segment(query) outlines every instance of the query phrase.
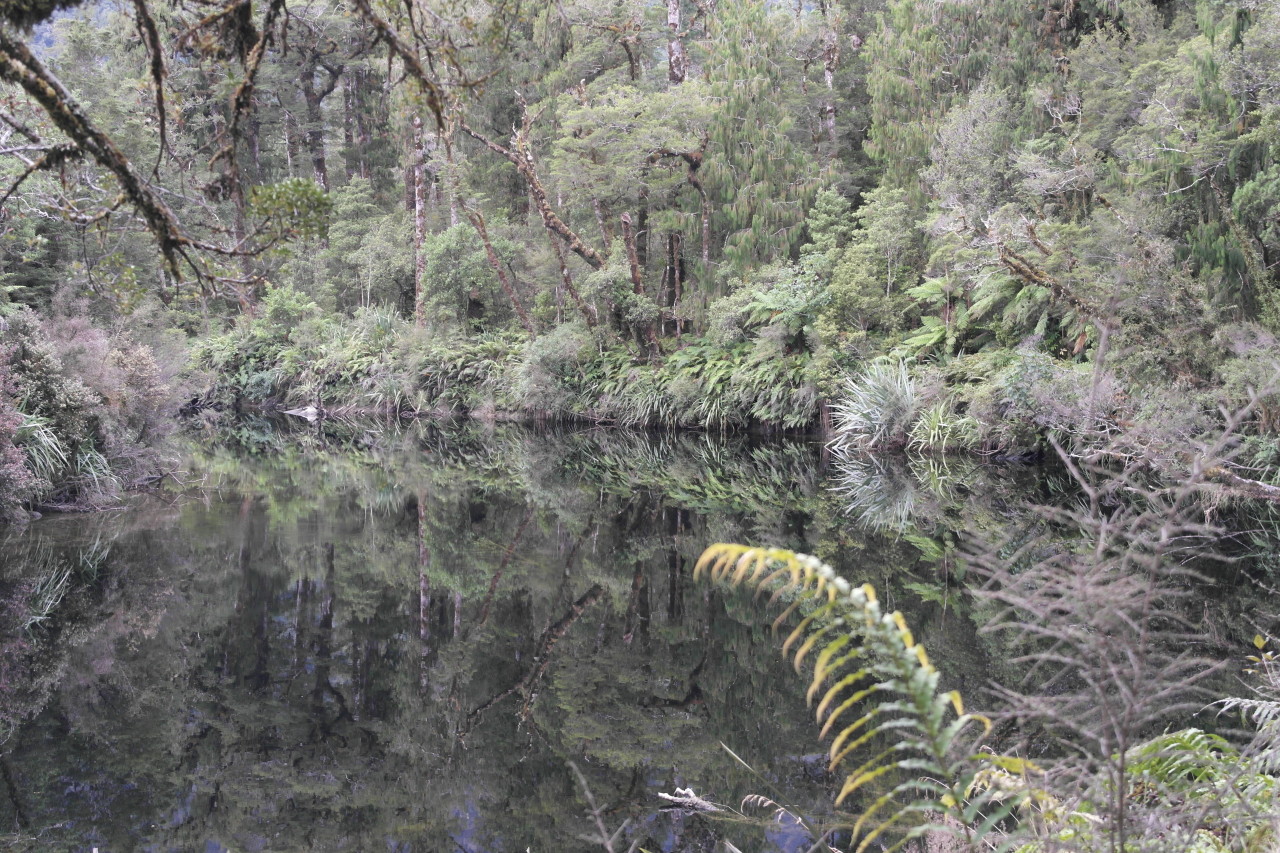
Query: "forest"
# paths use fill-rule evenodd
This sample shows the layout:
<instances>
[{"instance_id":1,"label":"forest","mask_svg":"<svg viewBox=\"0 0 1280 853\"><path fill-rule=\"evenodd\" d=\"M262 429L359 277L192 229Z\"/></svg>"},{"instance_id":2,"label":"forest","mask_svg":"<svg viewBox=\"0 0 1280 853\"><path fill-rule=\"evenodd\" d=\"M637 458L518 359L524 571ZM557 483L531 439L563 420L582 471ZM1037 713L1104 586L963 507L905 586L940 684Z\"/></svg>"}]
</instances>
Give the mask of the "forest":
<instances>
[{"instance_id":1,"label":"forest","mask_svg":"<svg viewBox=\"0 0 1280 853\"><path fill-rule=\"evenodd\" d=\"M861 444L1028 455L1044 451L1048 435L1077 448L1113 442L1177 477L1179 449L1232 420L1247 446L1226 476L1263 489L1276 474L1274 376L1280 170L1273 155L1280 126L1280 13L1268 2L1059 2L642 3L374 5L357 3L16 3L4 16L3 306L6 353L0 506L81 504L161 474L149 449L177 419L213 424L223 412L304 409L406 416L447 412L490 418L732 430L827 430Z\"/></svg>"},{"instance_id":2,"label":"forest","mask_svg":"<svg viewBox=\"0 0 1280 853\"><path fill-rule=\"evenodd\" d=\"M2 0L0 33L0 531L18 531L44 517L114 508L136 493L175 489L206 464L190 447L234 445L250 457L295 456L276 436L243 442L264 416L333 424L356 455L438 422L491 431L515 422L539 430L639 429L658 435L820 441L848 517L956 581L968 570L984 621L1013 630L1039 619L1060 633L1008 641L1007 656L1051 668L1056 642L1119 668L1120 652L1096 644L1140 623L1195 642L1195 665L1153 648L1123 683L1199 682L1222 647L1244 645L1272 693L1280 690L1264 596L1235 610L1207 652L1188 588L1272 581L1280 465L1280 4L1267 0L560 0ZM1263 851L1279 831L1273 818L1183 819L1206 801L1204 782L1230 762L1227 741L1182 742L1214 756L1210 773L1131 752L1171 725L1152 694L1126 705L1069 787L1032 786L1028 763L894 765L968 780L935 796L896 788L938 832L1039 830L1028 849ZM828 575L857 563L828 506L795 490L785 472L758 484L706 474L703 455L642 467L644 443L557 470L616 498L632 485L653 491L663 525L690 509L737 519L696 524L760 545L812 549L822 560L771 550L802 612L838 589L860 616L809 615L792 638L817 657L811 701L843 647L823 649L826 619L881 619L876 598ZM1275 804L1276 696L1231 708L1247 718L1232 808ZM1031 512L1010 499L962 510L993 462L1050 465L1052 508ZM1020 732L1071 729L1049 676L1018 698ZM924 659L905 678L928 713L978 727ZM774 581L747 571L762 552L708 552L710 574L768 590ZM500 500L567 524L542 482ZM1107 619L1110 595L1150 605L1076 637L1071 618ZM922 648L905 634L862 636L885 662ZM642 582L617 591L630 648ZM1146 765L1149 797L1124 794L1128 758ZM384 489L421 514L428 490L404 481ZM392 505L363 485L351 499L372 517ZM503 567L487 593L451 576L488 613ZM0 730L49 701L41 691L23 712L0 710ZM773 489L768 526L745 524ZM295 594L329 583L298 568ZM277 493L234 474L232 490ZM505 604L526 615L553 595ZM330 465L313 447L296 464ZM80 542L76 565L98 564ZM1072 588L1067 606L1045 591ZM1148 585L1118 582L1136 569Z\"/></svg>"}]
</instances>

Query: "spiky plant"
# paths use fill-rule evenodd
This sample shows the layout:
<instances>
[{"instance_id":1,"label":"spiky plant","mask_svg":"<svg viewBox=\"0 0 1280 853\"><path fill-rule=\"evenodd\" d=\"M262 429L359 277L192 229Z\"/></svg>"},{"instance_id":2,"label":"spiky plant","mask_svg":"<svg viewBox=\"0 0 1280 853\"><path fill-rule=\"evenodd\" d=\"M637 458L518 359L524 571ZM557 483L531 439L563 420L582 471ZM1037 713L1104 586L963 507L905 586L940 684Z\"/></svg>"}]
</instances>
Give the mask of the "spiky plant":
<instances>
[{"instance_id":1,"label":"spiky plant","mask_svg":"<svg viewBox=\"0 0 1280 853\"><path fill-rule=\"evenodd\" d=\"M28 470L38 479L47 485L57 483L69 461L66 449L50 420L42 416L23 414L15 436L15 443L23 449Z\"/></svg>"},{"instance_id":2,"label":"spiky plant","mask_svg":"<svg viewBox=\"0 0 1280 853\"><path fill-rule=\"evenodd\" d=\"M909 448L918 452L942 452L973 449L977 445L979 424L973 417L956 413L951 400L944 399L925 409L910 430Z\"/></svg>"},{"instance_id":3,"label":"spiky plant","mask_svg":"<svg viewBox=\"0 0 1280 853\"><path fill-rule=\"evenodd\" d=\"M53 559L50 563L47 571L38 578L29 595L27 612L23 620L23 629L28 631L47 622L61 603L71 586L72 570L62 560Z\"/></svg>"},{"instance_id":4,"label":"spiky plant","mask_svg":"<svg viewBox=\"0 0 1280 853\"><path fill-rule=\"evenodd\" d=\"M837 794L837 805L876 781L889 776L891 786L864 807L851 828L857 851L865 850L892 829L903 835L884 849L897 851L913 839L943 828L957 832L970 849L1016 806L1016 797L999 802L972 785L990 756L975 754L975 742L990 729L985 717L965 712L959 693L939 690L939 675L898 612L884 613L871 585L854 586L817 558L780 549L717 543L706 550L695 567L695 575L748 587L790 603L774 624L779 626L799 611L804 614L783 645L798 670L811 653L817 652L806 699L814 703L822 737L835 734L829 752L831 769L848 762L853 765Z\"/></svg>"},{"instance_id":5,"label":"spiky plant","mask_svg":"<svg viewBox=\"0 0 1280 853\"><path fill-rule=\"evenodd\" d=\"M921 495L917 480L907 468L891 459L881 459L870 455L854 454L838 460L831 487L845 502L844 513L856 519L861 526L872 531L898 534L908 529L927 495Z\"/></svg>"},{"instance_id":6,"label":"spiky plant","mask_svg":"<svg viewBox=\"0 0 1280 853\"><path fill-rule=\"evenodd\" d=\"M904 445L921 403L915 384L904 362L877 361L867 366L860 375L846 383L841 397L831 408L836 434L830 446L838 453Z\"/></svg>"},{"instance_id":7,"label":"spiky plant","mask_svg":"<svg viewBox=\"0 0 1280 853\"><path fill-rule=\"evenodd\" d=\"M119 475L113 470L109 461L102 453L92 448L81 448L77 452L73 461L72 480L81 495L91 501L115 498L125 487Z\"/></svg>"}]
</instances>

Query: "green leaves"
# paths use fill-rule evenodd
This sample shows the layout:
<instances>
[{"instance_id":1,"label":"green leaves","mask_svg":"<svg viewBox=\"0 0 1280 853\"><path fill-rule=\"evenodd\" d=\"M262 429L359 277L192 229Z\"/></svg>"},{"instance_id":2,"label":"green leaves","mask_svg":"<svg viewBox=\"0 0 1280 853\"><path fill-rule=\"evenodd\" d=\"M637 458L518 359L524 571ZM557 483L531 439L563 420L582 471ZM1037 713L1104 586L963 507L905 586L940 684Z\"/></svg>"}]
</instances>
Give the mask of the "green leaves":
<instances>
[{"instance_id":1,"label":"green leaves","mask_svg":"<svg viewBox=\"0 0 1280 853\"><path fill-rule=\"evenodd\" d=\"M831 445L838 451L859 450L904 445L920 404L915 384L903 362L877 361L867 366L857 378L849 380L839 401L831 406L837 434Z\"/></svg>"},{"instance_id":2,"label":"green leaves","mask_svg":"<svg viewBox=\"0 0 1280 853\"><path fill-rule=\"evenodd\" d=\"M784 654L791 653L797 670L809 655L817 652L807 696L811 705L817 698L816 719L823 724L822 736L835 735L829 750L831 769L857 756L862 758L846 776L836 800L840 804L887 776L890 787L864 807L852 828L857 851L866 850L878 838L898 826L907 832L887 849L894 850L934 828L926 822L938 815L974 843L1021 799L1019 794L996 806L988 791L975 792L974 781L992 756L973 754L973 729L990 730L986 717L965 713L959 693L939 691L939 676L899 613L884 613L871 585L854 586L817 558L781 549L718 544L707 549L695 567L695 575L750 588L789 605L774 623L776 628L796 613L804 614L783 645Z\"/></svg>"},{"instance_id":3,"label":"green leaves","mask_svg":"<svg viewBox=\"0 0 1280 853\"><path fill-rule=\"evenodd\" d=\"M292 178L273 184L252 187L249 194L248 205L251 215L265 220L283 237L316 237L323 236L327 227L332 206L327 193L311 179Z\"/></svg>"},{"instance_id":4,"label":"green leaves","mask_svg":"<svg viewBox=\"0 0 1280 853\"><path fill-rule=\"evenodd\" d=\"M709 193L717 200L716 229L725 234L724 259L739 273L755 263L781 257L796 249L803 234L804 216L823 182L825 168L801 142L803 137L796 125L797 76L785 73L786 61L796 34L791 16L758 0L735 0L719 4L713 23L711 53L706 64L712 95L721 104L709 124L710 147L705 166Z\"/></svg>"}]
</instances>

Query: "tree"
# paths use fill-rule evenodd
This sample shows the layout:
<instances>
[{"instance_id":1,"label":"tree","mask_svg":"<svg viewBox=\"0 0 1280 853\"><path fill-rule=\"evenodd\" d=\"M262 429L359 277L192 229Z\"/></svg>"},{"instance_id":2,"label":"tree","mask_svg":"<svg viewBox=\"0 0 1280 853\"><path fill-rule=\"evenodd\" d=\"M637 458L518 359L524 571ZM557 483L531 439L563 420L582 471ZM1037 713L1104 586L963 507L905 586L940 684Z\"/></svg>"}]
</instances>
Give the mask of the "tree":
<instances>
[{"instance_id":1,"label":"tree","mask_svg":"<svg viewBox=\"0 0 1280 853\"><path fill-rule=\"evenodd\" d=\"M723 256L738 273L750 264L789 256L800 248L805 214L822 183L822 171L812 154L793 137L797 130L792 104L797 78L789 73L792 32L790 18L775 8L754 0L736 0L718 5L712 24L712 40L705 61L712 98L720 104L709 129L710 146L703 166L713 206L713 229L723 238Z\"/></svg>"}]
</instances>

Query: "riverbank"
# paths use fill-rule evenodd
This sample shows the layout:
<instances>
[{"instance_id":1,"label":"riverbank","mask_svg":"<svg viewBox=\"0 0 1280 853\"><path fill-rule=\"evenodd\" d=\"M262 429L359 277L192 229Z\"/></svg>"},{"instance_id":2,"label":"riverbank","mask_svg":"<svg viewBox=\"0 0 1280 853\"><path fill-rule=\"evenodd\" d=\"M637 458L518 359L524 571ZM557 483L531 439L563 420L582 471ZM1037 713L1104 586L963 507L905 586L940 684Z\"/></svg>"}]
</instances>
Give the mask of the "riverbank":
<instances>
[{"instance_id":1,"label":"riverbank","mask_svg":"<svg viewBox=\"0 0 1280 853\"><path fill-rule=\"evenodd\" d=\"M618 338L606 338L581 325L565 324L538 338L505 331L471 337L434 337L385 310L364 310L347 319L333 318L294 291L273 290L257 317L243 319L227 332L196 343L191 363L208 374L208 386L186 409L274 412L310 408L316 411L404 416L457 415L489 420L590 423L634 427L694 428L712 430L809 431L821 426L821 393L811 351L775 352L746 340L723 345L700 337L667 342L667 352L655 359Z\"/></svg>"},{"instance_id":2,"label":"riverbank","mask_svg":"<svg viewBox=\"0 0 1280 853\"><path fill-rule=\"evenodd\" d=\"M1143 466L1168 483L1183 480L1196 460L1186 451L1216 442L1214 489L1226 495L1273 500L1279 451L1271 437L1276 416L1265 392L1267 349L1254 346L1226 363L1219 382L1143 378L1125 366L1051 357L1032 344L988 348L930 362L899 357L887 343L866 355L825 342L818 334L781 334L768 323L730 333L667 338L657 354L623 337L567 322L536 338L506 330L461 337L419 327L388 309L362 309L349 316L326 312L299 290L271 288L259 309L220 331L189 338L172 328L111 330L73 319L42 319L20 309L7 318L7 395L22 403L0 413L0 509L14 520L37 506L78 509L110 505L122 491L156 482L174 470L164 440L180 421L199 433L216 434L239 415L293 413L316 418L341 416L392 419L455 417L480 421L807 435L828 443L838 455L893 451L1030 459L1056 454L1055 446L1078 457L1107 456L1118 464Z\"/></svg>"},{"instance_id":3,"label":"riverbank","mask_svg":"<svg viewBox=\"0 0 1280 853\"><path fill-rule=\"evenodd\" d=\"M216 421L220 412L277 413L295 411L310 415L457 416L487 421L594 424L626 427L812 434L848 452L906 449L923 453L954 452L1025 458L1051 453L1054 444L1076 453L1103 452L1141 461L1164 476L1183 476L1186 449L1229 431L1241 445L1239 461L1269 482L1276 450L1267 439L1272 406L1260 392L1268 365L1254 354L1236 360L1220 383L1166 377L1163 382L1102 362L1053 358L1035 346L991 347L943 360L921 361L895 356L891 347L866 358L803 335L786 339L763 328L747 335L668 338L657 357L636 343L568 322L539 337L503 331L466 337L431 334L388 310L364 309L347 318L328 314L295 290L272 289L256 316L240 318L228 331L197 340L191 351L191 384L201 390L184 406L184 414Z\"/></svg>"}]
</instances>

